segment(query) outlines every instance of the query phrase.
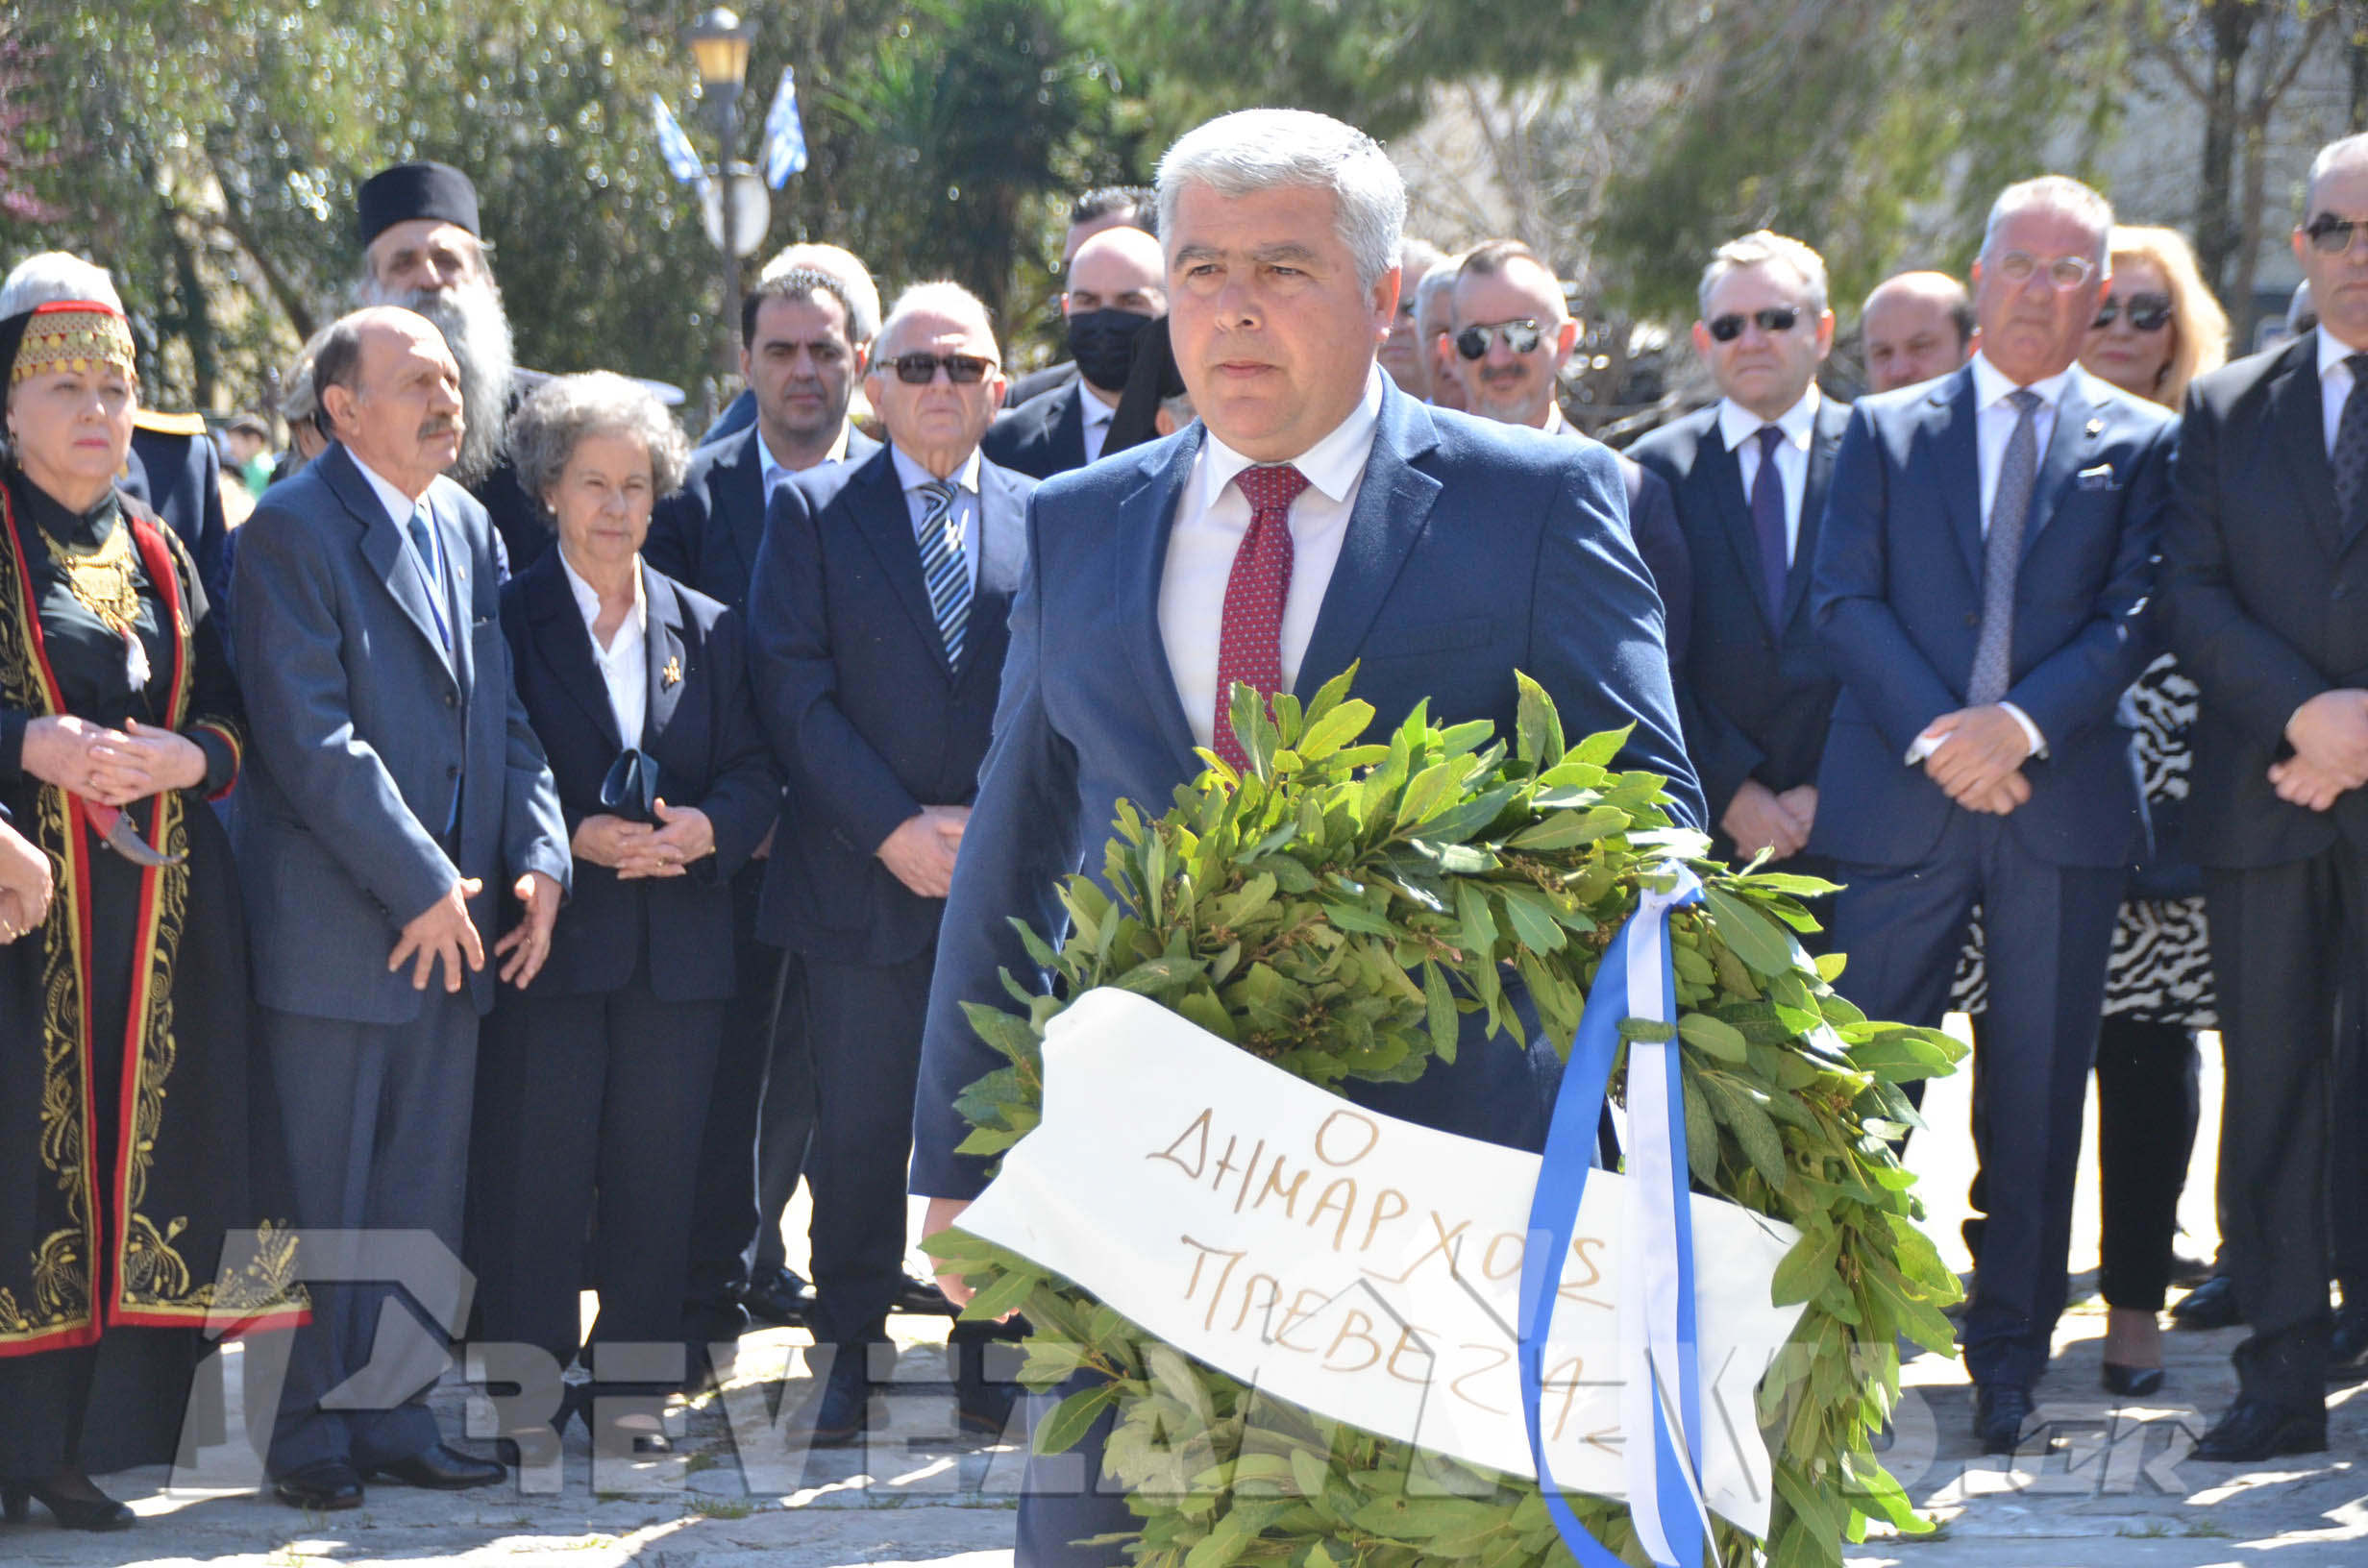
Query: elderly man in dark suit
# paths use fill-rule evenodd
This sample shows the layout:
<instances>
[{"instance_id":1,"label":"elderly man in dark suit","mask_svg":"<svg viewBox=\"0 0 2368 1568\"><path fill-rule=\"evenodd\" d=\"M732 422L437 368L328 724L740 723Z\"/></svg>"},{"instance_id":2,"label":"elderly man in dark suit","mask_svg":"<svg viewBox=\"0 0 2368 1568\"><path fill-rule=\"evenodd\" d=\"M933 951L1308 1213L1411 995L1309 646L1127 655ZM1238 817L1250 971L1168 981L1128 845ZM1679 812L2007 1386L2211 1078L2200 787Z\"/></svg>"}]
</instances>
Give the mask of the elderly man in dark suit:
<instances>
[{"instance_id":1,"label":"elderly man in dark suit","mask_svg":"<svg viewBox=\"0 0 2368 1568\"><path fill-rule=\"evenodd\" d=\"M1159 241L1141 229L1122 224L1084 240L1071 262L1062 305L1067 343L1078 379L1014 408L997 421L982 443L983 454L998 465L1040 479L1089 464L1102 454L1143 331L1167 312L1167 298Z\"/></svg>"},{"instance_id":2,"label":"elderly man in dark suit","mask_svg":"<svg viewBox=\"0 0 2368 1568\"><path fill-rule=\"evenodd\" d=\"M1746 858L1766 847L1788 862L1804 850L1817 812L1815 779L1837 690L1831 666L1811 625L1808 591L1819 522L1849 405L1821 396L1814 376L1830 351L1835 327L1822 257L1796 240L1762 230L1719 247L1703 274L1692 341L1723 394L1716 403L1640 439L1630 455L1670 485L1692 569L1692 628L1679 689L1690 750L1716 823L1716 853Z\"/></svg>"},{"instance_id":3,"label":"elderly man in dark suit","mask_svg":"<svg viewBox=\"0 0 2368 1568\"><path fill-rule=\"evenodd\" d=\"M867 461L881 449L848 417L876 330L877 298L852 287L844 275L849 258L835 266L771 268L743 301L741 371L756 404L755 422L696 451L679 491L662 502L654 516L644 553L653 568L738 611L745 611L770 497L802 471ZM787 1267L779 1226L805 1161L813 1119L812 1066L802 1032L798 966L757 933L757 910L772 838L733 877L739 993L727 1018L705 1132L685 1286L684 1336L694 1348L732 1341L752 1314L777 1324L802 1324L812 1297L805 1282Z\"/></svg>"},{"instance_id":4,"label":"elderly man in dark suit","mask_svg":"<svg viewBox=\"0 0 2368 1568\"><path fill-rule=\"evenodd\" d=\"M1834 945L1851 957L1841 989L1870 1016L1937 1026L1973 909L1983 909L1993 986L1976 1069L1975 1146L1986 1175L1986 1212L1974 1293L1960 1332L1977 1393L1976 1432L1986 1453L2014 1450L2064 1302L2074 1177L2112 929L2126 870L2145 840L2127 732L2114 722L2121 694L2152 656L2142 618L2165 498L2173 421L2080 370L2075 359L2106 283L2111 210L2102 196L2070 179L2049 177L2009 187L1994 203L1975 274L1983 350L1954 376L1858 403L1836 462L1812 588L1813 616L1843 686L1826 741L1810 847L1838 863Z\"/></svg>"},{"instance_id":5,"label":"elderly man in dark suit","mask_svg":"<svg viewBox=\"0 0 2368 1568\"><path fill-rule=\"evenodd\" d=\"M2324 1177L2330 1137L2357 1140L2359 1105L2332 1100L2331 1085L2357 1082L2356 1033L2335 1028L2335 990L2368 943L2368 618L2356 606L2368 594L2368 136L2351 136L2323 148L2311 168L2306 218L2292 237L2321 316L2314 331L2198 379L2187 397L2165 556L2164 594L2174 651L2201 688L2194 764L2187 847L2202 865L2228 1070L2218 1171L2226 1265L2252 1335L2235 1352L2240 1397L2196 1445L2197 1458L2248 1461L2326 1448L2324 1384L2330 1356L2329 1214Z\"/></svg>"},{"instance_id":6,"label":"elderly man in dark suit","mask_svg":"<svg viewBox=\"0 0 2368 1568\"><path fill-rule=\"evenodd\" d=\"M931 992L916 1121L913 1190L930 1196L929 1229L951 1224L985 1183L980 1161L954 1152L966 1130L954 1099L1000 1061L971 1030L961 1004L1002 1001L999 971L1040 978L1010 920L1059 932L1058 878L1093 867L1121 797L1156 809L1201 769L1196 745L1239 761L1219 670L1253 671L1253 685L1307 694L1360 660L1358 690L1385 732L1425 698L1435 719L1515 727L1517 666L1544 683L1573 736L1633 724L1617 764L1667 775L1680 820L1699 825L1702 800L1685 757L1664 644L1661 602L1624 526L1619 468L1598 443L1546 440L1426 408L1388 381L1375 355L1394 318L1405 186L1377 143L1346 125L1303 110L1252 110L1209 121L1170 148L1158 178L1176 356L1200 423L1037 490L994 741L953 883ZM1551 1048L1536 1031L1527 1049L1468 1034L1458 1059L1405 1086L1366 1086L1357 1098L1392 1115L1516 1146L1540 1146L1558 1072ZM1116 1563L1122 1552L1069 1543L1134 1526L1120 1496L1057 1496L1031 1485L1020 1507L1020 1563ZM1098 1475L1099 1436L1086 1442L1087 1476Z\"/></svg>"},{"instance_id":7,"label":"elderly man in dark suit","mask_svg":"<svg viewBox=\"0 0 2368 1568\"><path fill-rule=\"evenodd\" d=\"M314 365L324 419L339 444L267 496L241 529L234 596L251 739L239 858L248 904L259 1022L278 1078L299 1219L313 1230L430 1231L458 1254L479 1020L494 999L486 939L506 886L525 914L491 948L503 979L524 985L541 967L573 866L552 775L516 697L499 618L491 527L483 508L442 474L462 439L458 371L434 326L405 309L379 306L344 318L323 343ZM314 1323L300 1332L268 1459L283 1501L316 1509L358 1507L365 1475L441 1489L489 1484L505 1470L444 1447L419 1389L391 1409L357 1409L328 1397L369 1360L387 1288L316 1286Z\"/></svg>"}]
</instances>

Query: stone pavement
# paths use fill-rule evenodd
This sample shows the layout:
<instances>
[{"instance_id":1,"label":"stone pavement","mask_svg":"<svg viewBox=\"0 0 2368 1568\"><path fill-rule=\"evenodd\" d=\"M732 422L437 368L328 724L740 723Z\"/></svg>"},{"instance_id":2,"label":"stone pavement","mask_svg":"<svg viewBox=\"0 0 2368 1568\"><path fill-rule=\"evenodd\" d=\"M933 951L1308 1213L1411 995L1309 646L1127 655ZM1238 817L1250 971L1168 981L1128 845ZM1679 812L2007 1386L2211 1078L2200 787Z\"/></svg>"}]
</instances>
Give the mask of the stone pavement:
<instances>
[{"instance_id":1,"label":"stone pavement","mask_svg":"<svg viewBox=\"0 0 2368 1568\"><path fill-rule=\"evenodd\" d=\"M862 1450L801 1452L796 1410L812 1384L801 1333L777 1330L744 1339L738 1373L723 1392L681 1410L678 1454L663 1459L594 1455L580 1426L570 1431L558 1470L457 1496L375 1486L361 1511L309 1517L237 1490L168 1489L162 1469L105 1479L141 1513L141 1529L118 1536L75 1536L51 1528L37 1506L32 1526L0 1529L0 1564L62 1568L207 1563L227 1568L308 1568L374 1564L445 1568L826 1568L863 1563L1007 1568L1021 1450L955 1441L935 1321L900 1318L892 1425ZM1889 1465L1941 1530L1926 1538L1873 1540L1848 1554L1853 1568L2368 1568L2368 1390L2334 1390L2328 1453L2250 1470L2190 1461L2185 1449L2233 1390L2226 1356L2243 1331L2166 1335L2170 1376L2156 1400L2117 1409L2097 1385L2104 1309L2091 1298L2068 1312L2058 1335L2059 1356L2038 1394L2049 1426L2010 1460L1979 1457L1970 1439L1970 1391L1953 1360L1923 1354L1908 1362ZM1957 1232L1970 1163L1963 1137L1966 1081L1936 1084L1910 1160L1923 1172L1932 1234L1961 1268ZM2183 1209L2189 1253L2210 1249L2210 1130L2217 1122L2216 1051L2208 1040L2206 1135ZM2074 1267L2094 1268L2093 1156L2086 1160ZM471 1394L452 1381L436 1396L449 1432L463 1429Z\"/></svg>"}]
</instances>

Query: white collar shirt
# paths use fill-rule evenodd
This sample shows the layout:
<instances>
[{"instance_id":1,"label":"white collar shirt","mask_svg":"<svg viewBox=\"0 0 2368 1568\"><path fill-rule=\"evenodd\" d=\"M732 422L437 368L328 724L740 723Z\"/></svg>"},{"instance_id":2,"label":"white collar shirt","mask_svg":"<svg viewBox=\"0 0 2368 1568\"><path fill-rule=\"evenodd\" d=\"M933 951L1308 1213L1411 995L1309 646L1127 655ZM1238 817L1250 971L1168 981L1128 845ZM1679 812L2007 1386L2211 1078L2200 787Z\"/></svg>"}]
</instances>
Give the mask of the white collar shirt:
<instances>
[{"instance_id":1,"label":"white collar shirt","mask_svg":"<svg viewBox=\"0 0 2368 1568\"><path fill-rule=\"evenodd\" d=\"M1251 507L1234 479L1254 462L1207 432L1187 478L1165 555L1158 603L1159 626L1175 689L1197 745L1213 745L1218 666L1226 593L1237 551L1252 521ZM1331 578L1372 447L1384 396L1381 371L1370 369L1363 398L1339 426L1292 461L1309 483L1289 510L1295 559L1279 629L1280 667L1286 689L1295 683Z\"/></svg>"},{"instance_id":2,"label":"white collar shirt","mask_svg":"<svg viewBox=\"0 0 2368 1568\"><path fill-rule=\"evenodd\" d=\"M1762 467L1762 447L1756 434L1770 422L1783 435L1774 452L1775 471L1783 490L1788 566L1797 551L1810 450L1821 393L1813 381L1801 398L1774 422L1764 421L1728 397L1720 400L1715 424L1724 445L1736 455L1747 506Z\"/></svg>"},{"instance_id":3,"label":"white collar shirt","mask_svg":"<svg viewBox=\"0 0 2368 1568\"><path fill-rule=\"evenodd\" d=\"M582 619L595 664L601 675L623 746L635 748L642 742L647 703L647 600L638 560L633 573L633 605L604 647L594 627L603 610L599 594L577 571L560 549L560 564Z\"/></svg>"},{"instance_id":4,"label":"white collar shirt","mask_svg":"<svg viewBox=\"0 0 2368 1568\"><path fill-rule=\"evenodd\" d=\"M2348 360L2356 352L2333 336L2323 323L2314 330L2317 339L2317 366L2321 383L2325 443L2331 458L2333 453L2344 408L2353 390L2356 378Z\"/></svg>"},{"instance_id":5,"label":"white collar shirt","mask_svg":"<svg viewBox=\"0 0 2368 1568\"><path fill-rule=\"evenodd\" d=\"M2020 416L2010 397L2019 387L1990 362L1985 354L1977 352L1971 360L1977 425L1982 528L1986 536L2006 449ZM2042 400L2034 416L2036 446L2034 462L2043 465L2050 443L2056 414L2075 371L2071 366L2027 386Z\"/></svg>"},{"instance_id":6,"label":"white collar shirt","mask_svg":"<svg viewBox=\"0 0 2368 1568\"><path fill-rule=\"evenodd\" d=\"M777 460L759 429L754 438L759 452L762 493L768 503L775 491L797 472ZM849 449L851 422L843 420L836 441L815 467L819 469L845 459Z\"/></svg>"},{"instance_id":7,"label":"white collar shirt","mask_svg":"<svg viewBox=\"0 0 2368 1568\"><path fill-rule=\"evenodd\" d=\"M974 595L977 589L981 457L974 448L951 480L956 489L951 515L959 539L965 568ZM922 464L913 458L900 446L892 444L892 461L907 503L908 514L917 549L921 548L920 530L928 514L930 500L925 487L942 482Z\"/></svg>"},{"instance_id":8,"label":"white collar shirt","mask_svg":"<svg viewBox=\"0 0 2368 1568\"><path fill-rule=\"evenodd\" d=\"M1085 460L1089 465L1097 461L1102 453L1116 411L1116 405L1104 403L1089 390L1081 378L1074 388L1082 410L1082 430Z\"/></svg>"},{"instance_id":9,"label":"white collar shirt","mask_svg":"<svg viewBox=\"0 0 2368 1568\"><path fill-rule=\"evenodd\" d=\"M434 515L424 492L417 498L409 497L348 450L348 454L399 529L408 557L413 561L428 591L448 655L452 650L452 636L446 619L450 612L450 598L444 578L440 530L432 519ZM408 525L416 510L426 507L437 549L423 555Z\"/></svg>"}]
</instances>

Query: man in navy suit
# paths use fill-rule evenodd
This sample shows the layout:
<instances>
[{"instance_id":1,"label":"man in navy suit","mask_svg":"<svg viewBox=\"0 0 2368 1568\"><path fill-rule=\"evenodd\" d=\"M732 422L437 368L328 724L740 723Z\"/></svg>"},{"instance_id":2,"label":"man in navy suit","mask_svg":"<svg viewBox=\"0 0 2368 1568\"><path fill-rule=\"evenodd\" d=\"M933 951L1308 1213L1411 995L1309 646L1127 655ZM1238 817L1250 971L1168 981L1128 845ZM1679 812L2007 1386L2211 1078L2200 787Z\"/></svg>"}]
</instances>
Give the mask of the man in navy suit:
<instances>
[{"instance_id":1,"label":"man in navy suit","mask_svg":"<svg viewBox=\"0 0 2368 1568\"><path fill-rule=\"evenodd\" d=\"M1692 570L1692 626L1679 686L1690 754L1717 825L1715 852L1745 858L1768 847L1780 861L1801 854L1816 818L1815 776L1837 691L1831 668L1810 622L1808 590L1822 508L1849 406L1820 395L1814 376L1830 351L1835 325L1822 257L1798 241L1762 230L1717 248L1702 278L1692 341L1723 395L1715 404L1654 431L1633 446L1630 455L1671 486Z\"/></svg>"},{"instance_id":2,"label":"man in navy suit","mask_svg":"<svg viewBox=\"0 0 2368 1568\"><path fill-rule=\"evenodd\" d=\"M1812 611L1843 687L1825 744L1811 847L1838 863L1834 945L1851 957L1841 987L1869 1016L1937 1026L1973 908L1983 909L1993 985L1977 1071L1975 1146L1988 1179L1977 1283L1960 1333L1977 1392L1976 1430L1986 1453L2015 1449L2064 1299L2074 1177L2110 939L2126 870L2143 845L2144 823L2117 701L2152 654L2142 618L2166 496L2173 421L2080 370L2074 360L2108 280L2109 204L2079 182L2053 176L2009 187L1994 204L1974 276L1982 352L1950 377L1859 402L1838 455L1814 569Z\"/></svg>"},{"instance_id":3,"label":"man in navy suit","mask_svg":"<svg viewBox=\"0 0 2368 1568\"><path fill-rule=\"evenodd\" d=\"M740 991L727 1017L703 1141L685 1286L685 1341L696 1348L731 1341L752 1313L777 1324L801 1324L812 1299L804 1282L785 1266L781 1216L803 1168L813 1119L812 1065L800 1023L797 964L757 933L757 909L772 842L771 835L733 879ZM643 554L652 567L738 611L745 611L770 498L800 472L867 461L881 449L847 417L876 327L876 301L829 269L772 267L743 300L741 370L758 409L754 423L696 451L681 488L655 510Z\"/></svg>"},{"instance_id":4,"label":"man in navy suit","mask_svg":"<svg viewBox=\"0 0 2368 1568\"><path fill-rule=\"evenodd\" d=\"M1572 736L1634 724L1617 765L1667 775L1680 820L1699 824L1702 800L1684 756L1657 596L1626 529L1618 467L1600 445L1538 437L1426 408L1388 382L1375 356L1394 322L1405 186L1377 143L1344 124L1303 110L1251 110L1218 118L1182 137L1164 157L1158 182L1175 356L1200 423L1043 485L1034 496L995 735L952 884L933 984L915 1117L913 1190L930 1197L928 1229L950 1225L986 1182L982 1162L954 1152L967 1131L953 1100L1001 1060L974 1037L960 1005L1004 1001L998 970L1038 976L1009 919L1058 935L1057 879L1095 867L1121 797L1155 812L1202 769L1194 747L1232 748L1221 668L1266 689L1308 694L1359 660L1358 689L1386 731L1425 698L1439 722L1489 721L1511 735L1520 669L1545 684ZM1415 1085L1363 1087L1363 1103L1431 1125L1522 1147L1540 1147L1558 1071L1541 1032L1528 1049L1473 1035ZM1121 1551L1070 1544L1133 1524L1121 1497L1052 1495L1034 1476L1021 1505L1020 1563L1117 1563ZM1098 1484L1099 1436L1085 1445L1086 1475Z\"/></svg>"},{"instance_id":5,"label":"man in navy suit","mask_svg":"<svg viewBox=\"0 0 2368 1568\"><path fill-rule=\"evenodd\" d=\"M807 1317L818 1343L838 1347L812 1427L816 1444L849 1443L870 1423L867 1350L885 1339L885 1316L902 1283L911 1109L939 927L993 721L1010 604L1022 574L1024 507L1036 482L983 461L977 448L1006 387L984 305L954 283L926 283L905 290L884 324L867 387L891 445L864 464L802 476L774 501L751 602L752 657L762 718L791 782L783 843L770 864L759 932L802 961L808 1038L816 1066L812 1246L815 1303Z\"/></svg>"},{"instance_id":6,"label":"man in navy suit","mask_svg":"<svg viewBox=\"0 0 2368 1568\"><path fill-rule=\"evenodd\" d=\"M1101 455L1133 362L1135 345L1145 329L1167 312L1160 242L1143 229L1122 225L1093 235L1079 247L1071 262L1062 305L1068 348L1078 379L1014 408L996 421L981 446L990 462L1041 479L1089 464Z\"/></svg>"}]
</instances>

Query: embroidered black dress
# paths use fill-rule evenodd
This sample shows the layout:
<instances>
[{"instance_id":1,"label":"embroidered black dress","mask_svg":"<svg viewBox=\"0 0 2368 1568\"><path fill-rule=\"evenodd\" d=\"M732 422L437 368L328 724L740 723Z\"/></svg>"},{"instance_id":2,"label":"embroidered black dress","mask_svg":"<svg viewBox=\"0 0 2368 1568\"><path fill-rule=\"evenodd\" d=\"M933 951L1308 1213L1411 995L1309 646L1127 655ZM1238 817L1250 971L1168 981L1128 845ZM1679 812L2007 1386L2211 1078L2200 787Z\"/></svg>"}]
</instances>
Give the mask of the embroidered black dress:
<instances>
[{"instance_id":1,"label":"embroidered black dress","mask_svg":"<svg viewBox=\"0 0 2368 1568\"><path fill-rule=\"evenodd\" d=\"M70 511L12 468L0 470L0 792L17 829L52 856L58 890L44 925L0 950L0 1480L43 1478L68 1466L101 1471L169 1459L206 1337L297 1321L303 1297L290 1284L290 1240L264 1222L288 1211L269 1164L282 1145L266 1072L250 1069L245 930L227 836L204 797L230 788L240 750L237 693L184 546L136 504L112 494L86 514ZM185 734L207 753L205 785L134 803L125 825L182 864L146 870L103 845L91 804L22 771L26 726L58 714L121 729L130 721ZM72 590L68 563L112 556L128 541L138 649ZM264 1240L225 1253L225 1234L260 1228Z\"/></svg>"}]
</instances>

